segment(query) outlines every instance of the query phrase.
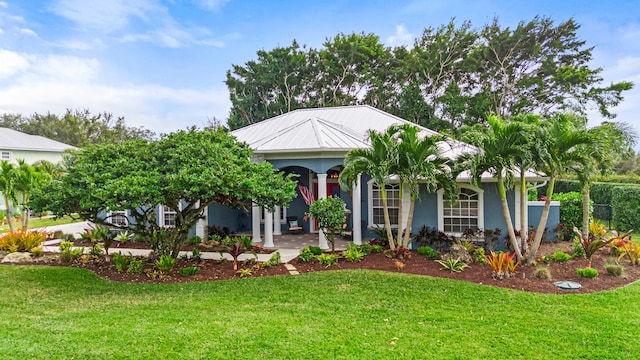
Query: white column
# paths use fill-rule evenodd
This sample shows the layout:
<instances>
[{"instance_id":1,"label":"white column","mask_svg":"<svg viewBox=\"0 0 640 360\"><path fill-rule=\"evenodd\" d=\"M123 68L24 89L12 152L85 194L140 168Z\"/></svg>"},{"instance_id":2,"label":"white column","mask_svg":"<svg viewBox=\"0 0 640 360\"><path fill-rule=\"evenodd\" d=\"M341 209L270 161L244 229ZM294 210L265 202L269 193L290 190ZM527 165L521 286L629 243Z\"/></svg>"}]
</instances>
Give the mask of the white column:
<instances>
[{"instance_id":1,"label":"white column","mask_svg":"<svg viewBox=\"0 0 640 360\"><path fill-rule=\"evenodd\" d=\"M327 191L326 193L327 184L326 180L327 178L327 174L323 174L317 173L318 181L318 199L322 199L327 198ZM328 243L326 237L320 228L319 235L319 244L318 246L322 249L329 249Z\"/></svg>"},{"instance_id":2,"label":"white column","mask_svg":"<svg viewBox=\"0 0 640 360\"><path fill-rule=\"evenodd\" d=\"M281 210L280 206L276 206L275 208L274 217L274 228L273 235L282 235L281 226Z\"/></svg>"},{"instance_id":3,"label":"white column","mask_svg":"<svg viewBox=\"0 0 640 360\"><path fill-rule=\"evenodd\" d=\"M269 210L265 208L264 213L264 225L265 229L264 242L264 247L267 248L272 248L274 247L273 238L273 213L269 211Z\"/></svg>"},{"instance_id":4,"label":"white column","mask_svg":"<svg viewBox=\"0 0 640 360\"><path fill-rule=\"evenodd\" d=\"M201 239L206 240L205 237L206 228L208 225L208 207L203 210L203 218L199 219L196 225L196 235L200 237ZM199 200L197 206L200 206Z\"/></svg>"},{"instance_id":5,"label":"white column","mask_svg":"<svg viewBox=\"0 0 640 360\"><path fill-rule=\"evenodd\" d=\"M253 202L252 209L252 241L253 243L257 243L261 242L260 219L261 215L260 217L261 208Z\"/></svg>"},{"instance_id":6,"label":"white column","mask_svg":"<svg viewBox=\"0 0 640 360\"><path fill-rule=\"evenodd\" d=\"M352 190L353 195L352 196L353 209L352 212L352 220L353 224L352 229L352 235L354 244L358 245L362 245L361 219L361 175L359 174L356 179L353 185Z\"/></svg>"}]
</instances>

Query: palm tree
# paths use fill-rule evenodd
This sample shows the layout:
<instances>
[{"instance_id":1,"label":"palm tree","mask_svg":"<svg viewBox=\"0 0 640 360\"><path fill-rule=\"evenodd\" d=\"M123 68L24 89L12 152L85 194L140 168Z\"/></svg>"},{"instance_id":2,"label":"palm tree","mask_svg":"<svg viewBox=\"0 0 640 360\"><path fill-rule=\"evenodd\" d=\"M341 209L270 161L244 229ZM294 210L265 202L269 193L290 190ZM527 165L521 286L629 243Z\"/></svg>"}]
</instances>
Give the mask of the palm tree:
<instances>
[{"instance_id":1,"label":"palm tree","mask_svg":"<svg viewBox=\"0 0 640 360\"><path fill-rule=\"evenodd\" d=\"M39 167L35 167L27 163L22 159L17 159L18 165L15 172L14 189L15 187L16 194L21 201L21 206L23 214L22 217L22 227L26 229L28 227L29 215L28 203L31 192L37 187L41 185L45 180L49 178L49 175Z\"/></svg>"},{"instance_id":2,"label":"palm tree","mask_svg":"<svg viewBox=\"0 0 640 360\"><path fill-rule=\"evenodd\" d=\"M442 186L448 194L455 191L455 181L451 175L450 160L442 156L438 143L447 140L442 136L421 136L419 127L409 124L398 126L398 164L395 172L400 178L402 186L408 186L410 194L410 204L407 225L404 232L399 231L397 243L406 248L409 243L416 199L420 197L420 185L424 184L427 192L433 192Z\"/></svg>"},{"instance_id":3,"label":"palm tree","mask_svg":"<svg viewBox=\"0 0 640 360\"><path fill-rule=\"evenodd\" d=\"M10 231L12 232L14 231L11 217L10 205L10 201L13 203L17 202L16 197L16 193L14 188L15 172L15 165L4 159L0 164L0 192L4 197L6 212L6 216Z\"/></svg>"},{"instance_id":4,"label":"palm tree","mask_svg":"<svg viewBox=\"0 0 640 360\"><path fill-rule=\"evenodd\" d=\"M385 227L391 249L395 251L395 246L390 221L387 201L386 186L389 182L389 178L397 162L397 141L393 139L396 129L389 128L386 132L378 132L374 130L370 130L368 135L371 143L371 148L365 149L353 149L349 151L345 157L344 164L344 168L341 172L339 178L339 182L342 188L346 190L351 189L351 185L356 181L358 175L364 173L369 174L376 185L380 189L382 198Z\"/></svg>"},{"instance_id":5,"label":"palm tree","mask_svg":"<svg viewBox=\"0 0 640 360\"><path fill-rule=\"evenodd\" d=\"M526 260L531 263L536 256L547 223L552 195L556 179L570 169L581 163L585 163L585 152L580 150L581 146L588 146L595 143L594 135L586 130L586 120L572 114L557 114L544 122L540 132L535 136L538 147L543 150L536 166L537 169L545 173L549 178L549 184L547 190L545 203L536 232L534 240Z\"/></svg>"},{"instance_id":6,"label":"palm tree","mask_svg":"<svg viewBox=\"0 0 640 360\"><path fill-rule=\"evenodd\" d=\"M527 150L528 134L523 124L519 122L507 122L499 117L491 115L487 118L488 127L479 124L473 127L470 132L463 135L465 140L480 148L475 154L468 155L460 159L470 168L473 182L477 185L481 180L482 175L487 172L497 179L503 214L506 225L510 243L519 261L523 257L520 247L515 237L515 233L507 201L506 190L514 185L513 172L516 166L517 159L521 159Z\"/></svg>"}]
</instances>

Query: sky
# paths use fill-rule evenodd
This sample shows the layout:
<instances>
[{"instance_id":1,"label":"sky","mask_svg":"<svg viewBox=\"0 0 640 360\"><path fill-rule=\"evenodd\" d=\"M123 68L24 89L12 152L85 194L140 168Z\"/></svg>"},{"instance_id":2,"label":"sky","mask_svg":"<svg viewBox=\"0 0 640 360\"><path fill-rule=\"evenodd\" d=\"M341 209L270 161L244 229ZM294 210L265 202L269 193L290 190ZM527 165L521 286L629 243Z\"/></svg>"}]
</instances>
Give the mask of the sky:
<instances>
[{"instance_id":1,"label":"sky","mask_svg":"<svg viewBox=\"0 0 640 360\"><path fill-rule=\"evenodd\" d=\"M627 122L640 133L640 1L546 0L527 1L511 0L393 0L361 1L339 0L312 1L206 0L0 0L0 113L18 113L24 115L52 113L62 115L66 109L88 109L94 114L105 112L124 117L128 126L142 126L161 134L194 126L202 127L214 118L226 122L231 105L225 81L227 70L257 58L256 51L291 45L293 40L313 48L321 48L324 41L340 33L374 33L387 46L410 45L427 27L439 27L454 18L459 23L468 19L478 28L498 17L502 26L514 27L537 16L548 17L559 23L572 18L579 24L578 37L594 48L592 66L603 68L604 84L626 80L634 82L637 88L625 93L625 101L612 111L618 115L616 120ZM594 112L589 114L590 125L598 125L603 119Z\"/></svg>"}]
</instances>

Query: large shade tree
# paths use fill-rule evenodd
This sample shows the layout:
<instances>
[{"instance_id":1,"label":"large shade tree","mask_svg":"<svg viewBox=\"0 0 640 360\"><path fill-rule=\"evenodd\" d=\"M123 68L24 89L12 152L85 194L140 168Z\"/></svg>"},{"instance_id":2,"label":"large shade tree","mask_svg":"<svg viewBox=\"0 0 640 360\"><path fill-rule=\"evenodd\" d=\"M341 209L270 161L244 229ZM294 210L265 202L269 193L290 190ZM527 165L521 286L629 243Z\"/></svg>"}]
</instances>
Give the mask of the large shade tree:
<instances>
[{"instance_id":1,"label":"large shade tree","mask_svg":"<svg viewBox=\"0 0 640 360\"><path fill-rule=\"evenodd\" d=\"M0 163L0 193L4 199L5 210L6 219L8 223L10 231L13 232L12 215L10 209L10 204L11 202L15 203L17 201L17 197L15 189L15 174L16 170L15 165L7 160L2 160Z\"/></svg>"},{"instance_id":2,"label":"large shade tree","mask_svg":"<svg viewBox=\"0 0 640 360\"><path fill-rule=\"evenodd\" d=\"M234 137L223 131L200 131L192 129L161 136L159 141L135 140L90 146L83 150L73 152L67 161L65 174L54 179L32 195L32 205L34 209L51 211L57 216L78 214L81 218L100 224L109 224L104 215L109 211L130 210L134 221L129 225L138 236L149 238L163 234L171 246L171 254L176 257L189 232L203 215L203 211L211 204L216 203L237 208L247 207L253 202L272 209L276 206L285 206L295 195L296 182L292 181L292 176L275 171L268 162L255 163L250 161L252 151L246 144L237 142ZM156 208L161 204L176 212L175 227L163 229L156 219Z\"/></svg>"}]
</instances>

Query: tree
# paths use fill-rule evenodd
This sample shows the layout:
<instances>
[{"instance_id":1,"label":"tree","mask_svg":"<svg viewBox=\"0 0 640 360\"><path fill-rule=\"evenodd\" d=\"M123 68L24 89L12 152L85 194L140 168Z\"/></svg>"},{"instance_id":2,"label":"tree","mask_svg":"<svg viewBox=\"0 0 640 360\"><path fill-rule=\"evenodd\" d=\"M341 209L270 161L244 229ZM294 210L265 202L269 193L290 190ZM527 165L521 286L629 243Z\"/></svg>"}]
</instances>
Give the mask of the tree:
<instances>
[{"instance_id":1,"label":"tree","mask_svg":"<svg viewBox=\"0 0 640 360\"><path fill-rule=\"evenodd\" d=\"M155 138L155 133L147 129L127 126L123 117L116 118L110 113L105 112L94 116L87 110L67 110L63 116L48 113L44 115L35 113L29 117L23 117L18 114L4 114L0 119L0 126L10 128L30 134L42 136L68 144L81 147L91 144L114 141L120 141L138 138L151 139Z\"/></svg>"},{"instance_id":2,"label":"tree","mask_svg":"<svg viewBox=\"0 0 640 360\"><path fill-rule=\"evenodd\" d=\"M0 193L4 198L6 213L6 217L9 227L10 231L13 232L14 230L12 222L12 215L10 209L10 202L17 203L17 198L14 184L15 182L15 165L11 163L7 160L2 160L0 163Z\"/></svg>"},{"instance_id":3,"label":"tree","mask_svg":"<svg viewBox=\"0 0 640 360\"><path fill-rule=\"evenodd\" d=\"M29 208L28 204L31 193L44 184L49 178L49 174L40 167L27 164L22 158L17 160L18 165L14 174L14 187L17 197L20 201L22 213L22 226L25 230L28 226L29 216Z\"/></svg>"},{"instance_id":4,"label":"tree","mask_svg":"<svg viewBox=\"0 0 640 360\"><path fill-rule=\"evenodd\" d=\"M410 197L407 225L404 231L398 231L398 245L407 248L409 244L414 212L415 202L420 196L420 186L424 185L426 192L434 192L439 188L443 188L448 195L454 193L456 188L455 181L452 177L450 159L443 157L438 144L447 141L445 137L433 134L421 134L418 127L406 123L397 127L398 131L397 139L398 143L398 163L394 172L400 179L403 186L408 186Z\"/></svg>"},{"instance_id":5,"label":"tree","mask_svg":"<svg viewBox=\"0 0 640 360\"><path fill-rule=\"evenodd\" d=\"M371 144L371 148L365 149L352 149L346 155L344 161L344 167L339 176L339 181L341 188L345 190L350 189L352 185L356 180L359 175L364 173L370 175L376 186L380 189L383 208L383 212L387 236L391 249L395 251L395 246L391 226L387 201L386 186L389 182L389 178L398 162L397 157L397 142L392 138L395 133L395 129L391 129L384 132L378 132L374 130L369 131L369 139Z\"/></svg>"},{"instance_id":6,"label":"tree","mask_svg":"<svg viewBox=\"0 0 640 360\"><path fill-rule=\"evenodd\" d=\"M503 215L507 229L510 244L520 261L523 257L522 251L515 237L515 233L507 201L506 190L514 185L514 175L517 159L521 157L523 152L527 151L529 142L526 131L520 122L508 122L497 116L489 116L487 119L488 127L478 124L465 134L465 139L479 148L476 153L463 156L460 160L461 167L470 168L474 184L479 184L484 173L488 172L497 180Z\"/></svg>"},{"instance_id":7,"label":"tree","mask_svg":"<svg viewBox=\"0 0 640 360\"><path fill-rule=\"evenodd\" d=\"M316 200L309 206L309 211L312 217L317 220L319 227L331 244L332 248L332 252L335 252L335 231L341 232L345 221L345 215L344 211L346 204L338 197L329 196L329 197Z\"/></svg>"},{"instance_id":8,"label":"tree","mask_svg":"<svg viewBox=\"0 0 640 360\"><path fill-rule=\"evenodd\" d=\"M557 178L579 163L585 163L585 152L579 151L581 146L588 146L596 141L593 135L586 130L586 120L574 114L558 114L541 123L544 124L536 134L536 140L541 151L536 168L546 174L549 178L545 204L540 219L532 245L527 257L527 262L533 261L540 245L546 226L555 182Z\"/></svg>"},{"instance_id":9,"label":"tree","mask_svg":"<svg viewBox=\"0 0 640 360\"><path fill-rule=\"evenodd\" d=\"M35 209L51 211L57 216L78 214L81 218L103 225L107 225L104 215L107 211L129 210L134 220L130 226L132 231L142 238L160 238L170 254L176 257L190 230L202 216L203 212L211 204L216 203L237 208L246 208L253 201L272 210L275 206L285 206L295 195L296 182L292 180L292 175L285 176L266 162L254 163L250 161L252 150L245 144L239 143L225 131L201 131L191 129L162 136L158 141L134 140L88 146L83 150L74 151L66 163L66 174L53 179L40 190L32 194L31 206ZM161 204L176 212L175 227L163 229L156 220L156 208Z\"/></svg>"}]
</instances>

